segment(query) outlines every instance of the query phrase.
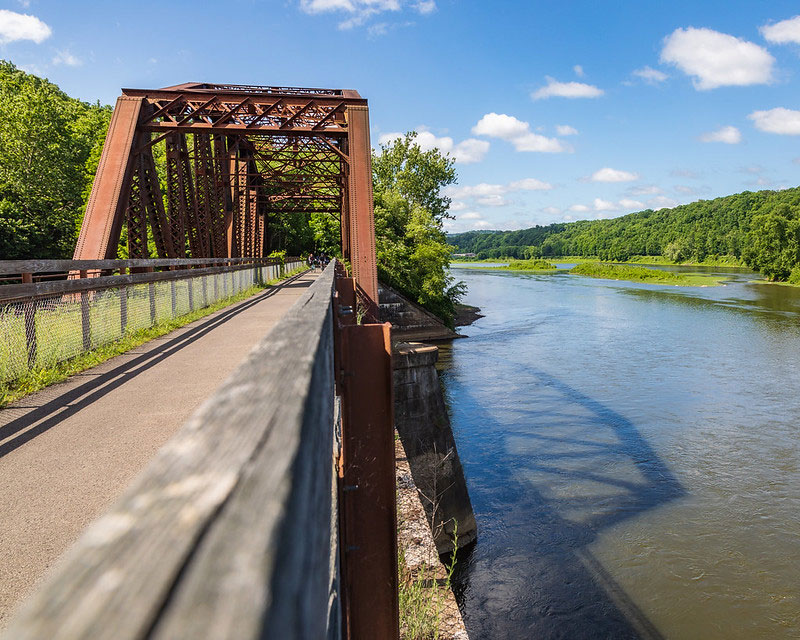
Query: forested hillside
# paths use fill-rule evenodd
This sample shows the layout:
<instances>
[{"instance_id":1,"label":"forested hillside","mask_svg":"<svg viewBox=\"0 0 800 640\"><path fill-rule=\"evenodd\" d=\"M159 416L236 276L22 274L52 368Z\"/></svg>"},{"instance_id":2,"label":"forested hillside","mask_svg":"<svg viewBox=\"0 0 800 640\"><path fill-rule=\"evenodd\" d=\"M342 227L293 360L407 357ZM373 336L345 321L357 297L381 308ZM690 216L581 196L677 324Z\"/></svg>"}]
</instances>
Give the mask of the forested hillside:
<instances>
[{"instance_id":1,"label":"forested hillside","mask_svg":"<svg viewBox=\"0 0 800 640\"><path fill-rule=\"evenodd\" d=\"M49 81L17 69L12 63L0 60L0 259L37 258L71 258L83 211L100 155L111 112L111 107L87 103L70 97Z\"/></svg>"},{"instance_id":2,"label":"forested hillside","mask_svg":"<svg viewBox=\"0 0 800 640\"><path fill-rule=\"evenodd\" d=\"M676 262L696 261L727 256L740 260L774 280L800 280L800 187L778 191L747 192L656 211L648 210L611 219L556 224L509 232L470 232L448 236L448 243L454 247L454 252L475 252L479 258L576 256L597 257L602 260L625 261L634 256L660 256Z\"/></svg>"}]
</instances>

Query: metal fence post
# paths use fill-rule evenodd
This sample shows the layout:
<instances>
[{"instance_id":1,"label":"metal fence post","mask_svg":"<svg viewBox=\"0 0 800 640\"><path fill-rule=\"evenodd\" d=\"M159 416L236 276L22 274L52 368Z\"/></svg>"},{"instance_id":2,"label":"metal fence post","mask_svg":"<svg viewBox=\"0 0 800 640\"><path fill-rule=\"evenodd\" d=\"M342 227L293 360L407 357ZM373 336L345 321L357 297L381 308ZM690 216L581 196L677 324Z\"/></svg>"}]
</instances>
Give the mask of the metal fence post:
<instances>
[{"instance_id":1,"label":"metal fence post","mask_svg":"<svg viewBox=\"0 0 800 640\"><path fill-rule=\"evenodd\" d=\"M177 314L177 302L176 287L176 283L173 279L171 282L170 280L171 300L171 312L172 318L175 318Z\"/></svg>"},{"instance_id":2,"label":"metal fence post","mask_svg":"<svg viewBox=\"0 0 800 640\"><path fill-rule=\"evenodd\" d=\"M91 350L91 327L89 301L89 291L82 291L80 294L81 319L83 348L85 352ZM79 273L81 279L87 278L87 270L80 270Z\"/></svg>"},{"instance_id":3,"label":"metal fence post","mask_svg":"<svg viewBox=\"0 0 800 640\"><path fill-rule=\"evenodd\" d=\"M35 318L37 302L36 298L32 297L29 302L24 303L24 318L26 338L27 360L28 368L33 370L37 356L37 339ZM22 284L30 284L33 282L32 273L22 273Z\"/></svg>"},{"instance_id":4,"label":"metal fence post","mask_svg":"<svg viewBox=\"0 0 800 640\"><path fill-rule=\"evenodd\" d=\"M194 278L190 277L186 279L188 290L188 296L189 312L195 311L194 310L193 284Z\"/></svg>"},{"instance_id":5,"label":"metal fence post","mask_svg":"<svg viewBox=\"0 0 800 640\"><path fill-rule=\"evenodd\" d=\"M150 310L151 326L155 325L156 319L156 309L155 288L155 284L151 282L148 286L149 292L149 300ZM147 267L146 272L150 273L154 272L154 267Z\"/></svg>"},{"instance_id":6,"label":"metal fence post","mask_svg":"<svg viewBox=\"0 0 800 640\"><path fill-rule=\"evenodd\" d=\"M122 285L119 290L120 300L120 323L121 337L124 337L127 329L128 315L127 292L128 289L126 285ZM123 266L119 271L122 276L126 270Z\"/></svg>"}]
</instances>

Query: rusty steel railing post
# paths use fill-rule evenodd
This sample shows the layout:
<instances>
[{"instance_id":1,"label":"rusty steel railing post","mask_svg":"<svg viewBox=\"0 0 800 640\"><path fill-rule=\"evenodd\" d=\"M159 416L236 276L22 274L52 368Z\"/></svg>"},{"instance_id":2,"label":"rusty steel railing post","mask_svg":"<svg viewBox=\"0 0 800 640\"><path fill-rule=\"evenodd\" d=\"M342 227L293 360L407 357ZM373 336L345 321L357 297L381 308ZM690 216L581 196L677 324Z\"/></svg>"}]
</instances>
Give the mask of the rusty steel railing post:
<instances>
[{"instance_id":1,"label":"rusty steel railing post","mask_svg":"<svg viewBox=\"0 0 800 640\"><path fill-rule=\"evenodd\" d=\"M37 302L36 298L32 297L29 302L24 305L24 319L26 339L27 359L28 368L32 370L35 365L38 347L37 344L36 321L35 319ZM22 273L22 284L31 284L33 281L33 273Z\"/></svg>"},{"instance_id":2,"label":"rusty steel railing post","mask_svg":"<svg viewBox=\"0 0 800 640\"><path fill-rule=\"evenodd\" d=\"M83 347L84 351L89 351L91 348L91 325L89 303L89 291L82 291L80 294L80 300L81 318ZM87 270L80 270L79 275L81 279L88 278Z\"/></svg>"},{"instance_id":3,"label":"rusty steel railing post","mask_svg":"<svg viewBox=\"0 0 800 640\"><path fill-rule=\"evenodd\" d=\"M342 400L342 454L340 462L340 490L344 600L345 637L351 640L383 639L390 640L399 638L399 622L396 499L394 452L393 387L390 324L356 325L355 320L355 280L344 279L337 287L338 343L334 349L338 382Z\"/></svg>"}]
</instances>

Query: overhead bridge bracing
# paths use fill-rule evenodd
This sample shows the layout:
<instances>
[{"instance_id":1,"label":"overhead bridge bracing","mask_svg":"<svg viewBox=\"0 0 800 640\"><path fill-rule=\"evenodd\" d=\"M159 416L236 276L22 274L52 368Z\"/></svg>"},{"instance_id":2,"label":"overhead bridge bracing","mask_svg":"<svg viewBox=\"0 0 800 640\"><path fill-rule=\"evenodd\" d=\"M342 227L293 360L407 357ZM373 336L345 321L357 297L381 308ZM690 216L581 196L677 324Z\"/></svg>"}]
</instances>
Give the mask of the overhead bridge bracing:
<instances>
[{"instance_id":1,"label":"overhead bridge bracing","mask_svg":"<svg viewBox=\"0 0 800 640\"><path fill-rule=\"evenodd\" d=\"M123 89L114 111L74 256L81 260L115 259L122 238L129 258L187 258L264 257L274 243L271 234L281 216L300 213L324 213L341 221L341 244L344 258L350 262L357 284L372 302L378 299L375 253L368 101L352 90L189 83L155 90Z\"/></svg>"}]
</instances>

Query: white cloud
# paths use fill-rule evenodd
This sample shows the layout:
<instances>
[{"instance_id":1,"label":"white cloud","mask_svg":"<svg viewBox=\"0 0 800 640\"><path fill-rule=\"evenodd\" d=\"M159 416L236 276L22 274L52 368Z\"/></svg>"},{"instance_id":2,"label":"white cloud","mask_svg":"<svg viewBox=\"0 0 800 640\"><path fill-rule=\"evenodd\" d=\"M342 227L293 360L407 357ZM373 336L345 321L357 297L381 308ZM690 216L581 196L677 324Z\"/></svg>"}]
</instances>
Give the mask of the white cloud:
<instances>
[{"instance_id":1,"label":"white cloud","mask_svg":"<svg viewBox=\"0 0 800 640\"><path fill-rule=\"evenodd\" d=\"M437 6L435 0L421 0L414 5L414 9L419 13L423 15L429 14L436 10Z\"/></svg>"},{"instance_id":2,"label":"white cloud","mask_svg":"<svg viewBox=\"0 0 800 640\"><path fill-rule=\"evenodd\" d=\"M594 182L607 182L611 183L635 181L639 179L639 175L635 173L614 169L609 167L605 167L597 171L591 175L590 180Z\"/></svg>"},{"instance_id":3,"label":"white cloud","mask_svg":"<svg viewBox=\"0 0 800 640\"><path fill-rule=\"evenodd\" d=\"M51 61L55 65L80 66L84 63L82 60L67 50L57 51L57 53Z\"/></svg>"},{"instance_id":4,"label":"white cloud","mask_svg":"<svg viewBox=\"0 0 800 640\"><path fill-rule=\"evenodd\" d=\"M491 223L487 221L483 220L480 220L475 222L472 226L477 229L483 228L487 228L491 226Z\"/></svg>"},{"instance_id":5,"label":"white cloud","mask_svg":"<svg viewBox=\"0 0 800 640\"><path fill-rule=\"evenodd\" d=\"M688 75L693 76L693 85L698 90L708 90L723 86L744 86L756 84L766 84L772 82L772 67L775 60L765 49L751 42L706 28L678 28L664 40L664 46L661 53L661 61L672 64Z\"/></svg>"},{"instance_id":6,"label":"white cloud","mask_svg":"<svg viewBox=\"0 0 800 640\"><path fill-rule=\"evenodd\" d=\"M664 193L662 189L656 185L639 185L628 189L628 192L634 195L646 195L659 194Z\"/></svg>"},{"instance_id":7,"label":"white cloud","mask_svg":"<svg viewBox=\"0 0 800 640\"><path fill-rule=\"evenodd\" d=\"M697 192L696 189L690 186L682 185L675 185L674 190L679 193L687 195L693 195Z\"/></svg>"},{"instance_id":8,"label":"white cloud","mask_svg":"<svg viewBox=\"0 0 800 640\"><path fill-rule=\"evenodd\" d=\"M579 133L577 129L569 125L556 125L556 130L558 134L562 136L575 135Z\"/></svg>"},{"instance_id":9,"label":"white cloud","mask_svg":"<svg viewBox=\"0 0 800 640\"><path fill-rule=\"evenodd\" d=\"M643 202L637 200L624 198L619 201L619 206L623 209L643 209L645 206Z\"/></svg>"},{"instance_id":10,"label":"white cloud","mask_svg":"<svg viewBox=\"0 0 800 640\"><path fill-rule=\"evenodd\" d=\"M436 0L299 0L300 9L305 13L313 15L336 13L347 17L338 24L339 29L346 30L363 25L375 16L388 12L398 13L404 10L410 10L422 15L429 15L437 9ZM407 26L414 23L408 22L396 25L385 22L380 22L368 26L369 36L379 36L385 34L394 26Z\"/></svg>"},{"instance_id":11,"label":"white cloud","mask_svg":"<svg viewBox=\"0 0 800 640\"><path fill-rule=\"evenodd\" d=\"M648 84L655 85L665 81L669 76L661 71L650 67L649 65L633 71L633 75L643 80Z\"/></svg>"},{"instance_id":12,"label":"white cloud","mask_svg":"<svg viewBox=\"0 0 800 640\"><path fill-rule=\"evenodd\" d=\"M472 138L464 140L456 144L452 138L447 136L438 137L424 127L420 127L415 140L422 151L437 149L444 153L450 154L457 163L466 164L480 162L491 147L489 142ZM378 141L382 145L389 145L395 140L404 138L404 134L397 132L388 132L379 135Z\"/></svg>"},{"instance_id":13,"label":"white cloud","mask_svg":"<svg viewBox=\"0 0 800 640\"><path fill-rule=\"evenodd\" d=\"M557 207L551 206L547 206L549 207L542 208L541 211L548 214L552 215L556 215L560 214L564 211L563 210Z\"/></svg>"},{"instance_id":14,"label":"white cloud","mask_svg":"<svg viewBox=\"0 0 800 640\"><path fill-rule=\"evenodd\" d=\"M453 201L448 208L450 212L456 212L464 210L468 208L467 204L463 202L457 201Z\"/></svg>"},{"instance_id":15,"label":"white cloud","mask_svg":"<svg viewBox=\"0 0 800 640\"><path fill-rule=\"evenodd\" d=\"M0 10L0 44L6 44L12 42L24 40L29 40L38 44L42 42L53 34L51 28L37 17L30 15L18 13L4 9Z\"/></svg>"},{"instance_id":16,"label":"white cloud","mask_svg":"<svg viewBox=\"0 0 800 640\"><path fill-rule=\"evenodd\" d=\"M516 190L550 190L554 187L550 183L544 182L534 178L527 178L509 183L509 190L513 191Z\"/></svg>"},{"instance_id":17,"label":"white cloud","mask_svg":"<svg viewBox=\"0 0 800 640\"><path fill-rule=\"evenodd\" d=\"M768 110L756 111L748 115L748 118L752 120L756 128L762 131L783 135L800 135L800 111L792 110L781 107Z\"/></svg>"},{"instance_id":18,"label":"white cloud","mask_svg":"<svg viewBox=\"0 0 800 640\"><path fill-rule=\"evenodd\" d=\"M554 186L544 181L533 178L527 178L520 180L511 182L507 184L500 184L480 183L475 185L455 186L449 186L445 188L445 193L449 196L459 199L470 198L488 198L494 196L501 196L512 192L523 191L536 191L551 190Z\"/></svg>"},{"instance_id":19,"label":"white cloud","mask_svg":"<svg viewBox=\"0 0 800 640\"><path fill-rule=\"evenodd\" d=\"M578 77L584 77L585 73L583 67L580 65L574 65L573 70Z\"/></svg>"},{"instance_id":20,"label":"white cloud","mask_svg":"<svg viewBox=\"0 0 800 640\"><path fill-rule=\"evenodd\" d=\"M480 162L488 151L491 144L487 141L474 139L470 138L463 141L454 146L452 154L457 163L466 164Z\"/></svg>"},{"instance_id":21,"label":"white cloud","mask_svg":"<svg viewBox=\"0 0 800 640\"><path fill-rule=\"evenodd\" d=\"M571 148L555 138L550 138L531 132L529 123L505 114L498 114L493 112L484 115L472 129L472 134L503 139L512 143L517 151L542 152L555 153L571 151Z\"/></svg>"},{"instance_id":22,"label":"white cloud","mask_svg":"<svg viewBox=\"0 0 800 640\"><path fill-rule=\"evenodd\" d=\"M648 206L653 209L656 210L663 208L671 208L679 204L678 201L668 197L662 196L657 196L647 201Z\"/></svg>"},{"instance_id":23,"label":"white cloud","mask_svg":"<svg viewBox=\"0 0 800 640\"><path fill-rule=\"evenodd\" d=\"M595 86L577 82L559 82L554 78L546 76L547 84L531 94L532 99L537 100L553 97L578 98L595 98L603 95L604 91Z\"/></svg>"},{"instance_id":24,"label":"white cloud","mask_svg":"<svg viewBox=\"0 0 800 640\"><path fill-rule=\"evenodd\" d=\"M477 198L476 202L481 205L495 207L507 206L511 203L501 195L495 194Z\"/></svg>"},{"instance_id":25,"label":"white cloud","mask_svg":"<svg viewBox=\"0 0 800 640\"><path fill-rule=\"evenodd\" d=\"M479 213L475 212L468 212L457 217L461 220L476 220L481 219L481 215Z\"/></svg>"},{"instance_id":26,"label":"white cloud","mask_svg":"<svg viewBox=\"0 0 800 640\"><path fill-rule=\"evenodd\" d=\"M741 134L737 127L731 126L725 126L717 130L705 133L700 136L700 141L708 143L713 142L719 142L729 144L738 144L741 140Z\"/></svg>"},{"instance_id":27,"label":"white cloud","mask_svg":"<svg viewBox=\"0 0 800 640\"><path fill-rule=\"evenodd\" d=\"M767 41L778 44L793 43L800 44L800 15L769 25L763 25L760 29L763 36Z\"/></svg>"},{"instance_id":28,"label":"white cloud","mask_svg":"<svg viewBox=\"0 0 800 640\"><path fill-rule=\"evenodd\" d=\"M576 204L569 207L569 210L574 212L578 212L582 213L590 211L590 209L588 206L581 204Z\"/></svg>"},{"instance_id":29,"label":"white cloud","mask_svg":"<svg viewBox=\"0 0 800 640\"><path fill-rule=\"evenodd\" d=\"M618 205L613 202L601 199L602 198L594 198L594 207L595 211L612 211L618 209Z\"/></svg>"},{"instance_id":30,"label":"white cloud","mask_svg":"<svg viewBox=\"0 0 800 640\"><path fill-rule=\"evenodd\" d=\"M387 133L379 134L379 144L384 145L389 145L395 140L403 138L404 134L397 132L391 132Z\"/></svg>"}]
</instances>

